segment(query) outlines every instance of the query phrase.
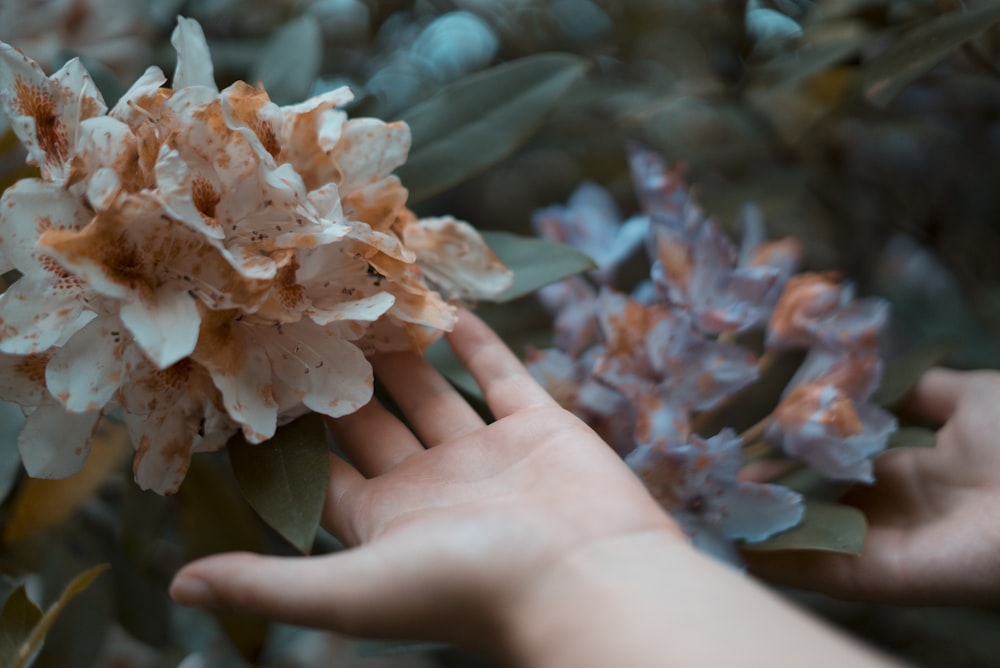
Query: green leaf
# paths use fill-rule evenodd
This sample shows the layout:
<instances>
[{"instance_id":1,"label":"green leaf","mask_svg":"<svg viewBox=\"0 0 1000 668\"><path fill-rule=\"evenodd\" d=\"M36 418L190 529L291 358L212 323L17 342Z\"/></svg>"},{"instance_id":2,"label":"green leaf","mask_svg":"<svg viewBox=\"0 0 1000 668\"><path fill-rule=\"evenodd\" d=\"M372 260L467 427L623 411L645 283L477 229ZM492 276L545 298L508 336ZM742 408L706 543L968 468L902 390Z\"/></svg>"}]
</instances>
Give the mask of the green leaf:
<instances>
[{"instance_id":1,"label":"green leaf","mask_svg":"<svg viewBox=\"0 0 1000 668\"><path fill-rule=\"evenodd\" d=\"M78 595L87 589L96 578L108 568L108 564L100 564L89 569L78 575L67 585L58 599L40 616L28 635L19 646L12 660L6 665L10 668L24 668L43 642L48 631L68 604ZM28 615L34 615L29 611Z\"/></svg>"},{"instance_id":2,"label":"green leaf","mask_svg":"<svg viewBox=\"0 0 1000 668\"><path fill-rule=\"evenodd\" d=\"M0 136L0 156L12 150L21 144L18 138L14 133L13 130L9 130Z\"/></svg>"},{"instance_id":3,"label":"green leaf","mask_svg":"<svg viewBox=\"0 0 1000 668\"><path fill-rule=\"evenodd\" d=\"M773 86L793 87L853 56L872 38L864 23L853 21L844 21L832 25L824 24L806 30L797 48L755 69L754 76Z\"/></svg>"},{"instance_id":4,"label":"green leaf","mask_svg":"<svg viewBox=\"0 0 1000 668\"><path fill-rule=\"evenodd\" d=\"M360 639L357 645L358 656L364 659L396 656L410 654L418 654L436 652L452 647L446 643L426 641L391 640L369 639Z\"/></svg>"},{"instance_id":5,"label":"green leaf","mask_svg":"<svg viewBox=\"0 0 1000 668\"><path fill-rule=\"evenodd\" d=\"M763 542L745 545L745 550L762 551L793 550L813 550L828 551L852 554L860 554L867 529L867 523L864 515L858 508L811 499L807 499L804 518L800 524Z\"/></svg>"},{"instance_id":6,"label":"green leaf","mask_svg":"<svg viewBox=\"0 0 1000 668\"><path fill-rule=\"evenodd\" d=\"M918 427L904 427L899 429L890 436L886 449L907 448L911 448L915 447L926 448L935 447L937 439L935 430Z\"/></svg>"},{"instance_id":7,"label":"green leaf","mask_svg":"<svg viewBox=\"0 0 1000 668\"><path fill-rule=\"evenodd\" d=\"M849 482L831 480L825 477L812 468L803 466L774 480L773 482L799 493L811 500L833 502L840 498L854 484Z\"/></svg>"},{"instance_id":8,"label":"green leaf","mask_svg":"<svg viewBox=\"0 0 1000 668\"><path fill-rule=\"evenodd\" d=\"M160 649L168 648L173 631L172 606L163 577L154 577L147 563L133 561L123 543L117 543L112 549L111 557L113 586L110 592L113 598L114 616L122 627L134 638L147 645Z\"/></svg>"},{"instance_id":9,"label":"green leaf","mask_svg":"<svg viewBox=\"0 0 1000 668\"><path fill-rule=\"evenodd\" d=\"M97 663L107 632L114 617L113 582L110 572L92 583L69 602L45 635L45 640L31 666L35 668L93 668ZM45 540L45 554L38 569L42 590L48 594L39 602L45 607L52 604L66 583L71 581L79 574L99 564L108 563L115 538L113 532L96 526L93 517L77 516L66 526Z\"/></svg>"},{"instance_id":10,"label":"green leaf","mask_svg":"<svg viewBox=\"0 0 1000 668\"><path fill-rule=\"evenodd\" d=\"M18 587L9 595L0 614L0 665L7 666L13 665L18 656L19 651L30 636L32 630L42 618L42 612L40 608L27 598L24 587Z\"/></svg>"},{"instance_id":11,"label":"green leaf","mask_svg":"<svg viewBox=\"0 0 1000 668\"><path fill-rule=\"evenodd\" d=\"M510 288L492 301L505 302L530 294L541 287L562 279L594 268L595 264L591 258L571 246L534 237L522 236L500 231L481 231L482 237L493 252L514 274L514 281Z\"/></svg>"},{"instance_id":12,"label":"green leaf","mask_svg":"<svg viewBox=\"0 0 1000 668\"><path fill-rule=\"evenodd\" d=\"M521 58L465 78L445 88L433 97L410 110L402 118L411 128L413 142L409 159L397 172L404 185L408 188L410 203L418 202L476 175L509 155L538 128L566 91L581 78L587 67L586 61L570 54L550 53Z\"/></svg>"},{"instance_id":13,"label":"green leaf","mask_svg":"<svg viewBox=\"0 0 1000 668\"><path fill-rule=\"evenodd\" d=\"M179 520L187 558L197 558L221 552L238 551L261 552L264 544L263 524L242 496L228 466L220 453L203 453L194 457L186 477L177 495ZM245 616L228 610L219 609L212 612L231 644L249 664L255 665L267 639L269 624L261 618Z\"/></svg>"},{"instance_id":14,"label":"green leaf","mask_svg":"<svg viewBox=\"0 0 1000 668\"><path fill-rule=\"evenodd\" d=\"M881 384L873 399L876 404L883 406L892 406L904 398L927 370L943 361L952 353L958 342L954 337L935 337L918 343L900 355L887 361Z\"/></svg>"},{"instance_id":15,"label":"green leaf","mask_svg":"<svg viewBox=\"0 0 1000 668\"><path fill-rule=\"evenodd\" d=\"M230 441L228 451L233 470L244 497L265 522L277 531L302 553L309 553L318 528L329 481L329 453L324 422L320 415L312 413L280 428L272 439L260 444L248 444L240 435Z\"/></svg>"},{"instance_id":16,"label":"green leaf","mask_svg":"<svg viewBox=\"0 0 1000 668\"><path fill-rule=\"evenodd\" d=\"M1000 3L993 1L981 3L967 10L957 10L943 15L928 22L904 36L866 64L862 73L862 88L867 99L877 107L886 107L904 88L938 64L954 49L985 30L1000 20Z\"/></svg>"},{"instance_id":17,"label":"green leaf","mask_svg":"<svg viewBox=\"0 0 1000 668\"><path fill-rule=\"evenodd\" d=\"M319 75L323 56L323 38L318 24L312 17L302 16L278 28L260 52L249 81L261 83L271 99L279 104L292 104L305 98Z\"/></svg>"}]
</instances>

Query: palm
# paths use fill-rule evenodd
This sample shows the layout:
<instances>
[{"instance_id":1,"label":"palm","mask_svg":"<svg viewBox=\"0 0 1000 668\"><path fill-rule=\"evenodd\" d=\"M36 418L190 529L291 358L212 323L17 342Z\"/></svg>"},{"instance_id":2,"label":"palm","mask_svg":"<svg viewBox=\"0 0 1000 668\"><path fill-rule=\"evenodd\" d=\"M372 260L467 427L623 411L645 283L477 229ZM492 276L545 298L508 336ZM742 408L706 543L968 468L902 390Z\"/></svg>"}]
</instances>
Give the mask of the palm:
<instances>
[{"instance_id":1,"label":"palm","mask_svg":"<svg viewBox=\"0 0 1000 668\"><path fill-rule=\"evenodd\" d=\"M991 373L961 374L934 369L921 381L911 400L912 411L932 421L943 422L934 448L897 450L886 453L876 461L876 483L870 487L856 487L843 500L864 510L870 527L860 557L809 552L749 556L752 568L767 579L796 586L818 589L836 595L898 603L938 603L975 602L995 598L1000 530L993 518L993 510L1000 501L1000 449L995 447L995 434L1000 433L1000 417L995 408L1000 401L1000 375Z\"/></svg>"},{"instance_id":2,"label":"palm","mask_svg":"<svg viewBox=\"0 0 1000 668\"><path fill-rule=\"evenodd\" d=\"M226 555L197 566L227 600L235 597L241 608L295 623L333 628L359 635L436 638L483 646L498 635L503 608L496 601L514 602L548 569L578 547L627 534L652 530L669 533L683 543L680 532L617 455L581 421L560 407L532 379L520 363L482 323L465 314L450 339L456 352L477 379L497 420L489 425L424 361L412 355L392 355L378 360L375 371L407 420L405 424L376 402L330 423L335 439L351 463L332 456L330 491L323 517L324 526L353 549L319 559L299 559L292 564L248 555Z\"/></svg>"}]
</instances>

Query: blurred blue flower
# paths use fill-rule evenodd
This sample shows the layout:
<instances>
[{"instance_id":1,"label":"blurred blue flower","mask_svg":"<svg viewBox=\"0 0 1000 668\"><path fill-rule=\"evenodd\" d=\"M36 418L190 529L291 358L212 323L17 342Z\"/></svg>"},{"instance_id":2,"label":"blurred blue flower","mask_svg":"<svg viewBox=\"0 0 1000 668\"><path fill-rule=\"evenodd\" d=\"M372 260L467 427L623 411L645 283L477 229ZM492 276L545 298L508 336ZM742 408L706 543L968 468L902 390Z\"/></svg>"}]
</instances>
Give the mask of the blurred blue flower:
<instances>
[{"instance_id":1,"label":"blurred blue flower","mask_svg":"<svg viewBox=\"0 0 1000 668\"><path fill-rule=\"evenodd\" d=\"M646 305L605 288L599 298L597 315L604 349L594 368L594 374L632 399L652 392L662 398L665 405L684 411L702 411L717 405L721 400L752 383L758 376L757 358L752 351L737 345L707 339L694 327L688 313L661 305Z\"/></svg>"},{"instance_id":2,"label":"blurred blue flower","mask_svg":"<svg viewBox=\"0 0 1000 668\"><path fill-rule=\"evenodd\" d=\"M539 236L571 245L589 256L598 267L587 274L600 285L610 285L616 270L646 239L649 224L646 216L635 216L623 222L621 214L613 198L607 190L593 182L584 181L571 195L566 205L554 205L535 211L532 217L533 228Z\"/></svg>"},{"instance_id":3,"label":"blurred blue flower","mask_svg":"<svg viewBox=\"0 0 1000 668\"><path fill-rule=\"evenodd\" d=\"M731 429L725 429L708 440L695 435L682 442L652 444L639 447L626 457L626 462L641 479L654 497L674 518L695 544L727 560L731 560L733 555L727 548L734 541L759 542L800 523L804 513L803 499L799 494L778 485L757 483L738 480L737 475L742 465L742 440Z\"/></svg>"},{"instance_id":4,"label":"blurred blue flower","mask_svg":"<svg viewBox=\"0 0 1000 668\"><path fill-rule=\"evenodd\" d=\"M896 418L869 401L880 381L882 364L876 348L862 348L838 351L817 348L812 350L786 389L766 433L768 440L781 446L788 455L804 460L819 473L830 479L869 482L874 482L872 457L886 448L889 436L899 427Z\"/></svg>"},{"instance_id":5,"label":"blurred blue flower","mask_svg":"<svg viewBox=\"0 0 1000 668\"><path fill-rule=\"evenodd\" d=\"M880 298L855 299L853 286L840 282L837 273L806 273L792 277L788 282L770 317L766 343L769 348L809 347L818 346L837 349L873 345L887 322L889 313L888 302Z\"/></svg>"}]
</instances>

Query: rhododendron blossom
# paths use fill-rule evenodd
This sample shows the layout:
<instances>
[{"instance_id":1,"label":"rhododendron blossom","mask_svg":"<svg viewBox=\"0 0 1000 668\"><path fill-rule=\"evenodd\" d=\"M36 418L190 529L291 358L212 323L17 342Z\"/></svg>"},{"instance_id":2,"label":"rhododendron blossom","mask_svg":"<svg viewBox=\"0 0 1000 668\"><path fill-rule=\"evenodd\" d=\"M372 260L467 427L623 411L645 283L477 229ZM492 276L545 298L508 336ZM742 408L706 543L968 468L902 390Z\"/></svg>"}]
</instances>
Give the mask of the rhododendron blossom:
<instances>
[{"instance_id":1,"label":"rhododendron blossom","mask_svg":"<svg viewBox=\"0 0 1000 668\"><path fill-rule=\"evenodd\" d=\"M643 220L650 275L626 293L612 283L615 268L634 248L634 222L623 221L608 194L592 183L574 193L567 207L550 207L535 213L536 230L549 238L567 242L592 255L600 270L541 289L538 297L553 316L555 349L532 351L527 362L534 375L565 406L590 424L620 453L698 546L729 561L737 561L733 541L759 542L798 523L803 516L803 496L777 485L738 480L744 449L769 447L801 460L829 479L872 481L872 457L883 449L897 422L891 415L869 402L882 377L877 337L887 318L887 305L880 299L855 300L851 286L840 283L833 274L794 274L805 252L796 239L767 240L760 211L749 205L742 213L742 245L736 246L718 222L706 216L687 186L683 167L668 167L654 152L633 144L628 152L641 213L628 220ZM754 384L781 349L805 347L812 350L769 416L743 438L729 429L699 435L700 424L712 424L713 410L728 406L740 391ZM763 329L763 345L751 346L739 334Z\"/></svg>"},{"instance_id":2,"label":"rhododendron blossom","mask_svg":"<svg viewBox=\"0 0 1000 668\"><path fill-rule=\"evenodd\" d=\"M696 435L675 442L641 446L632 452L626 460L656 499L671 513L697 546L724 559L734 559L730 545L732 540L760 541L778 532L798 524L804 513L799 495L780 486L738 480L737 475L742 464L742 441L732 430L726 429L711 438L704 439Z\"/></svg>"},{"instance_id":3,"label":"rhododendron blossom","mask_svg":"<svg viewBox=\"0 0 1000 668\"><path fill-rule=\"evenodd\" d=\"M451 218L419 219L406 208L407 190L392 172L405 161L411 140L406 124L349 118L340 108L352 99L344 87L292 106L278 106L259 88L240 82L219 91L199 24L181 17L171 39L178 56L171 89L160 69L151 66L110 110L81 64L75 59L51 76L10 45L0 44L0 101L40 178L22 180L6 190L0 202L0 266L22 275L0 298L0 363L7 371L0 398L20 403L29 417L18 443L28 472L39 477L61 477L76 471L86 458L90 434L102 413L120 408L136 449L134 474L141 487L172 493L183 481L192 452L220 449L237 430L255 444L271 437L278 426L310 410L334 417L352 412L371 399L373 380L366 354L379 350L422 349L456 322L452 297L473 299L499 295L512 278L471 226Z\"/></svg>"},{"instance_id":4,"label":"rhododendron blossom","mask_svg":"<svg viewBox=\"0 0 1000 668\"><path fill-rule=\"evenodd\" d=\"M769 439L782 445L786 453L804 460L828 478L843 480L874 481L871 457L884 449L888 438L897 428L896 418L869 401L878 386L882 365L877 351L868 347L834 351L817 348L812 350L795 377L791 381L775 411L767 435Z\"/></svg>"}]
</instances>

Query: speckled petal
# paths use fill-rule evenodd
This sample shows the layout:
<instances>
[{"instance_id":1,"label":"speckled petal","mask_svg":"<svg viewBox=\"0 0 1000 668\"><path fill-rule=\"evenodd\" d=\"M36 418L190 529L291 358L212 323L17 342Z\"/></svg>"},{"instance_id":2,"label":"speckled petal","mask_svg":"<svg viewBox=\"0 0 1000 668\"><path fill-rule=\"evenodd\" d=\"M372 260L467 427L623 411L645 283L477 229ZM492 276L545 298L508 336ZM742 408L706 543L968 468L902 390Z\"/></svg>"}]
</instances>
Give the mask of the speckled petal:
<instances>
[{"instance_id":1,"label":"speckled petal","mask_svg":"<svg viewBox=\"0 0 1000 668\"><path fill-rule=\"evenodd\" d=\"M9 45L0 42L0 98L13 130L27 150L30 162L39 166L44 177L63 182L69 175L69 163L73 155L74 143L82 120L103 114L107 110L104 101L89 75L77 59L72 59L48 79L37 64Z\"/></svg>"},{"instance_id":2,"label":"speckled petal","mask_svg":"<svg viewBox=\"0 0 1000 668\"><path fill-rule=\"evenodd\" d=\"M103 168L107 168L117 174L122 185L128 191L135 192L146 186L146 180L139 164L139 156L137 140L129 126L122 122L106 116L84 120L80 126L72 168L73 174L78 174L85 178Z\"/></svg>"},{"instance_id":3,"label":"speckled petal","mask_svg":"<svg viewBox=\"0 0 1000 668\"><path fill-rule=\"evenodd\" d=\"M174 493L178 490L189 468L193 441L196 436L186 415L177 408L147 416L139 417L126 415L125 420L131 439L137 450L133 463L134 479L141 489L154 491L160 494Z\"/></svg>"},{"instance_id":4,"label":"speckled petal","mask_svg":"<svg viewBox=\"0 0 1000 668\"><path fill-rule=\"evenodd\" d=\"M87 323L79 318L83 312L83 304L76 297L76 287L64 289L58 282L45 283L20 280L0 295L0 352L22 355L41 352L70 336Z\"/></svg>"},{"instance_id":5,"label":"speckled petal","mask_svg":"<svg viewBox=\"0 0 1000 668\"><path fill-rule=\"evenodd\" d=\"M196 351L194 358L205 366L222 397L222 403L230 418L240 426L247 441L257 444L272 437L276 431L277 408L271 385L272 371L266 350L247 333L249 326L233 325L225 339L216 342L219 348Z\"/></svg>"},{"instance_id":6,"label":"speckled petal","mask_svg":"<svg viewBox=\"0 0 1000 668\"><path fill-rule=\"evenodd\" d=\"M306 314L317 324L323 326L338 321L349 320L367 322L374 321L390 309L395 302L395 298L391 293L381 292L364 298L343 302L321 309L313 307L306 310Z\"/></svg>"},{"instance_id":7,"label":"speckled petal","mask_svg":"<svg viewBox=\"0 0 1000 668\"><path fill-rule=\"evenodd\" d=\"M135 81L109 112L109 116L125 123L134 128L149 119L149 113L146 108L153 106L157 93L166 81L166 77L159 67L151 66Z\"/></svg>"},{"instance_id":8,"label":"speckled petal","mask_svg":"<svg viewBox=\"0 0 1000 668\"><path fill-rule=\"evenodd\" d=\"M292 325L269 329L268 337L262 341L268 349L272 368L279 379L298 393L302 403L310 409L336 418L354 412L370 400L373 386L372 368L359 348L319 326L306 320Z\"/></svg>"},{"instance_id":9,"label":"speckled petal","mask_svg":"<svg viewBox=\"0 0 1000 668\"><path fill-rule=\"evenodd\" d=\"M46 369L46 382L50 391L68 411L80 413L100 410L107 404L119 387L123 372L123 327L117 318L100 317L93 320L78 332L64 345L55 351Z\"/></svg>"},{"instance_id":10,"label":"speckled petal","mask_svg":"<svg viewBox=\"0 0 1000 668\"><path fill-rule=\"evenodd\" d=\"M90 216L80 200L58 185L37 179L23 179L6 189L0 199L0 250L14 266L26 276L33 278L49 276L54 268L51 262L44 261L39 254L38 237L47 230L79 230L89 222Z\"/></svg>"},{"instance_id":11,"label":"speckled petal","mask_svg":"<svg viewBox=\"0 0 1000 668\"><path fill-rule=\"evenodd\" d=\"M46 368L53 353L49 352L25 355L8 355L0 353L0 400L14 402L23 407L37 406L51 400L51 396L46 385Z\"/></svg>"},{"instance_id":12,"label":"speckled petal","mask_svg":"<svg viewBox=\"0 0 1000 668\"><path fill-rule=\"evenodd\" d=\"M427 279L447 295L473 299L496 297L513 283L513 274L502 264L475 229L467 223L448 217L423 219L404 228L403 239L405 246L416 253L418 265L422 268Z\"/></svg>"},{"instance_id":13,"label":"speckled petal","mask_svg":"<svg viewBox=\"0 0 1000 668\"><path fill-rule=\"evenodd\" d=\"M343 176L338 184L343 192L349 193L377 180L384 178L405 162L411 143L410 128L403 122L388 123L372 118L361 118L348 120L331 155L337 163Z\"/></svg>"}]
</instances>

